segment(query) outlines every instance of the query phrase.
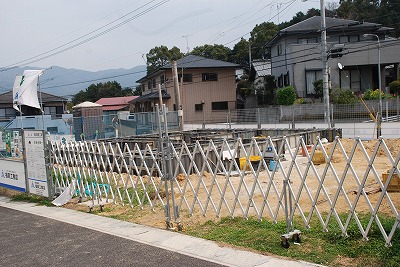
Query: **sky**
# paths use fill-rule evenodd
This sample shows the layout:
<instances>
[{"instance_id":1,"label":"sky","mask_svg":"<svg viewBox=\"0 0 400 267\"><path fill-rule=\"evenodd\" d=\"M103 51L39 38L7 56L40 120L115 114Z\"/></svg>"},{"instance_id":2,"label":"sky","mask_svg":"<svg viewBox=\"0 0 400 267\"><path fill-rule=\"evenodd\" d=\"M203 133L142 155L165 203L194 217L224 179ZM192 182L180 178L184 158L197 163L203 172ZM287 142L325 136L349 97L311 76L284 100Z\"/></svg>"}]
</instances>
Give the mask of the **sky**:
<instances>
[{"instance_id":1,"label":"sky","mask_svg":"<svg viewBox=\"0 0 400 267\"><path fill-rule=\"evenodd\" d=\"M72 0L0 0L0 69L18 66L32 66L46 68L57 66L92 71L123 68L128 69L145 63L145 55L154 47L164 45L171 49L174 45L184 52L205 44L221 44L231 48L242 38L248 39L251 31L256 25L265 22L272 22L276 24L289 20L299 11L306 13L309 8L320 9L320 0L314 0L188 0ZM338 2L340 0L325 0L325 4Z\"/></svg>"}]
</instances>

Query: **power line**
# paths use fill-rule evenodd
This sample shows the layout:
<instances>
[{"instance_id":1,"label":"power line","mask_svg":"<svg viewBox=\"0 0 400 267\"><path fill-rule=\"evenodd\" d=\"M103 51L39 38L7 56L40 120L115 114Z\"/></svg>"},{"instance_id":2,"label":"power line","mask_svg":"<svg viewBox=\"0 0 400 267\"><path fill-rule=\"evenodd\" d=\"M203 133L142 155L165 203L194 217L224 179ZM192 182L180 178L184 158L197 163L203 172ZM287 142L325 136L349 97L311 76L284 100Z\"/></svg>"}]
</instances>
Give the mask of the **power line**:
<instances>
[{"instance_id":1,"label":"power line","mask_svg":"<svg viewBox=\"0 0 400 267\"><path fill-rule=\"evenodd\" d=\"M95 39L116 29L124 25L133 20L138 18L151 11L161 6L170 1L171 0L163 0L141 11L133 16L126 19L119 23L108 28L107 27L141 9L153 2L157 0L152 0L144 5L105 25L80 37L73 40L55 48L35 56L4 67L0 69L0 71L6 71L10 69L14 68L20 65L26 65L30 64L49 58L67 51L86 43ZM95 33L105 28L106 29L98 33ZM74 43L78 41L78 43Z\"/></svg>"}]
</instances>

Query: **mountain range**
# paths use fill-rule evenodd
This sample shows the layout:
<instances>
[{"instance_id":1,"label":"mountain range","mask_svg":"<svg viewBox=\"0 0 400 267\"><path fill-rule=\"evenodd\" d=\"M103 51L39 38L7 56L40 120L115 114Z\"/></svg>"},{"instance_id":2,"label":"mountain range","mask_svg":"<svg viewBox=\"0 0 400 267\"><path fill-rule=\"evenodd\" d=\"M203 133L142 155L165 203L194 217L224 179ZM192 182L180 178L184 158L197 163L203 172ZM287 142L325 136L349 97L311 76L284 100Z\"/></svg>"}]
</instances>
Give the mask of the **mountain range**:
<instances>
[{"instance_id":1,"label":"mountain range","mask_svg":"<svg viewBox=\"0 0 400 267\"><path fill-rule=\"evenodd\" d=\"M136 81L146 75L146 65L140 65L129 69L112 69L93 72L89 71L75 69L71 69L55 66L44 70L44 74L39 78L40 90L43 92L71 99L72 96L81 90L85 90L92 84L103 83L109 81L117 81L123 88L130 87L134 89L136 85ZM4 71L0 71L0 93L4 93L12 90L12 89L16 75L22 75L25 69L41 69L43 68L31 67L24 67L22 68L15 68Z\"/></svg>"}]
</instances>

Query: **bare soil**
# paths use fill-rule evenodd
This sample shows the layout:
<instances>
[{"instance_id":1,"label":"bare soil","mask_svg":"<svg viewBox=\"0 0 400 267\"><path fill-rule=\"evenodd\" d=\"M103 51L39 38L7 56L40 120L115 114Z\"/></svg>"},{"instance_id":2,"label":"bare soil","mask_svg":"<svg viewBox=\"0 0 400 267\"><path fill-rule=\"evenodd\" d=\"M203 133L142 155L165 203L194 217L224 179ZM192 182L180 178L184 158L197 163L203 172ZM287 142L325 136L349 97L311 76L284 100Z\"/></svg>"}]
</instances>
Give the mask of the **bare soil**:
<instances>
[{"instance_id":1,"label":"bare soil","mask_svg":"<svg viewBox=\"0 0 400 267\"><path fill-rule=\"evenodd\" d=\"M376 177L381 177L383 173L388 172L393 166L390 157L395 160L400 151L400 139L391 139L385 140L387 151L383 146L379 147L377 155L373 161L374 170L367 170L378 140L362 141L362 146L353 139L341 139L339 145L332 151L333 142L324 145L326 153L331 157L331 161L334 171L325 163L315 165L315 171L310 167L305 184L300 177L307 166L308 158L297 155L298 163L301 173L292 170L290 178L290 185L295 193L302 186L303 192L300 196L298 202L304 212L310 211L312 204L311 197L317 201L318 210L322 213L331 211L330 202L334 200L342 174L347 164L346 156L351 158L351 165L349 165L357 175L359 180L349 171L344 179L343 190L338 193L335 208L336 213L348 213L351 207L356 201L360 182L366 177L364 189L367 194L367 199L361 195L358 199L356 207L357 212L371 213L370 205L375 208L382 194ZM105 203L106 207L102 213L106 216L115 216L131 222L159 228L166 228L164 209L157 202L152 211L148 205L141 209L137 206L131 207L127 205ZM191 216L187 210L181 211L180 220L184 228L202 224L209 220L218 221L220 217L232 216L244 216L237 204L233 213L222 203L218 216L209 201L205 215L200 209L197 202ZM210 189L214 181L213 193L211 198L218 210L221 197L215 186L216 181L222 190L225 185L225 176L213 180L211 173L204 172L203 177L205 187L200 184L201 189L196 196L204 206L208 195L205 188ZM396 209L400 209L400 192L389 192L383 198L378 212L392 216L394 215L390 200ZM242 183L242 189L238 197L245 210L249 206L248 217L256 216L255 207L248 205L248 197ZM64 207L86 211L91 202L78 203L78 199L75 198ZM272 186L267 200L273 212L277 209L278 197ZM284 173L280 169L274 177L274 185L278 191L282 190ZM265 169L259 176L260 184L264 190L271 184ZM259 209L264 199L256 185L256 193L254 198L255 206ZM248 173L244 180L249 191L253 188L254 174ZM190 206L194 200L194 194L186 184L185 198ZM236 196L228 184L225 196L228 203L232 203ZM287 155L286 160L281 162L281 168L288 172L291 162ZM181 174L176 177L183 191L185 184L185 176ZM237 189L241 179L232 177L230 180L233 187ZM190 178L194 188L198 184L198 178L194 174ZM263 219L272 220L268 211L264 210ZM181 193L175 189L175 197L180 201ZM311 196L307 195L304 189L306 184ZM283 218L283 213L281 208L277 218ZM319 187L321 183L319 179L323 179L323 189ZM316 200L316 194L318 190L322 191ZM174 215L171 209L171 218L174 219ZM163 196L165 202L165 190ZM319 177L314 173L318 173Z\"/></svg>"}]
</instances>

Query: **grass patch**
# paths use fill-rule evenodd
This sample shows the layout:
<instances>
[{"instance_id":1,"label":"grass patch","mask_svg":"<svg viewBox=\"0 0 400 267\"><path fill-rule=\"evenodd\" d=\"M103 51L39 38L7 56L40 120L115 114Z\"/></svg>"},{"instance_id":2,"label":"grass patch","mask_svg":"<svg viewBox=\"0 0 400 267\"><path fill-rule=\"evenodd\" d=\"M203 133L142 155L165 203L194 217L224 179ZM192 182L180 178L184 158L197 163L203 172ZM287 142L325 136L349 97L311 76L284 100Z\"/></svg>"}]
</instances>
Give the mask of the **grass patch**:
<instances>
[{"instance_id":1,"label":"grass patch","mask_svg":"<svg viewBox=\"0 0 400 267\"><path fill-rule=\"evenodd\" d=\"M35 195L31 195L27 193L20 193L22 194L17 194L10 197L11 200L14 201L26 202L31 203L35 203L39 205L48 206L54 206L52 203L52 201L45 197Z\"/></svg>"},{"instance_id":2,"label":"grass patch","mask_svg":"<svg viewBox=\"0 0 400 267\"><path fill-rule=\"evenodd\" d=\"M255 219L250 219L246 220L241 218L229 219L231 218L223 218L218 222L214 222L210 221L200 226L196 226L185 229L186 234L210 240L227 243L235 246L249 248L262 253L272 254L329 266L399 266L400 258L400 235L398 231L392 241L393 246L390 248L385 247L385 242L376 224L369 234L369 241L363 241L355 221L352 222L348 231L349 237L343 237L336 222L332 222L329 226L329 232L323 232L318 221L312 222L310 229L299 227L295 227L302 232L300 245L294 245L292 241L289 249L285 249L281 247L280 236L286 232L286 226L285 222L279 222L277 225L267 221L259 221ZM381 221L387 233L389 232L394 222L394 218L384 218L380 217ZM366 226L369 220L368 216L359 215L361 220L362 225Z\"/></svg>"}]
</instances>

